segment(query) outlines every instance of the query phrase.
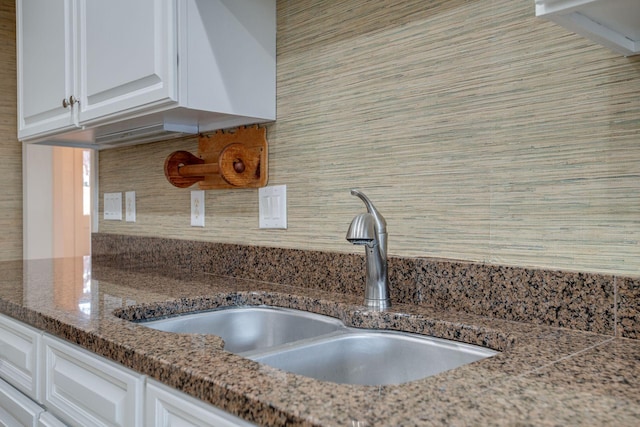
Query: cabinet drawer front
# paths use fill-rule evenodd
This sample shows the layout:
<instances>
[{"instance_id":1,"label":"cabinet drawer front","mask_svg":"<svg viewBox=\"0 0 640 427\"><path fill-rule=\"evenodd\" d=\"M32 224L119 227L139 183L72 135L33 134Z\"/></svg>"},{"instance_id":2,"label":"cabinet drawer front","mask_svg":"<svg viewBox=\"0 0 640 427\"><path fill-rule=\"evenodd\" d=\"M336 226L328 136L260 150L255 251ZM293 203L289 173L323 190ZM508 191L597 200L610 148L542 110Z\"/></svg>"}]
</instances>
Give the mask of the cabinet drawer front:
<instances>
[{"instance_id":1,"label":"cabinet drawer front","mask_svg":"<svg viewBox=\"0 0 640 427\"><path fill-rule=\"evenodd\" d=\"M85 426L121 426L125 427L141 425L141 413L143 380L140 376L127 372L121 367L104 359L45 335L43 339L43 361L44 365L43 398L49 409L62 420L72 425Z\"/></svg>"},{"instance_id":2,"label":"cabinet drawer front","mask_svg":"<svg viewBox=\"0 0 640 427\"><path fill-rule=\"evenodd\" d=\"M15 425L36 427L39 415L43 412L43 409L31 400L4 381L0 380L0 425L4 425L11 426Z\"/></svg>"},{"instance_id":3,"label":"cabinet drawer front","mask_svg":"<svg viewBox=\"0 0 640 427\"><path fill-rule=\"evenodd\" d=\"M36 373L38 368L37 355L40 338L40 333L16 322L5 316L0 316L0 376L5 380L33 399L39 401L37 380L40 376Z\"/></svg>"},{"instance_id":4,"label":"cabinet drawer front","mask_svg":"<svg viewBox=\"0 0 640 427\"><path fill-rule=\"evenodd\" d=\"M152 380L148 380L146 390L146 427L200 427L205 426L228 427L249 427L254 425L220 409Z\"/></svg>"}]
</instances>

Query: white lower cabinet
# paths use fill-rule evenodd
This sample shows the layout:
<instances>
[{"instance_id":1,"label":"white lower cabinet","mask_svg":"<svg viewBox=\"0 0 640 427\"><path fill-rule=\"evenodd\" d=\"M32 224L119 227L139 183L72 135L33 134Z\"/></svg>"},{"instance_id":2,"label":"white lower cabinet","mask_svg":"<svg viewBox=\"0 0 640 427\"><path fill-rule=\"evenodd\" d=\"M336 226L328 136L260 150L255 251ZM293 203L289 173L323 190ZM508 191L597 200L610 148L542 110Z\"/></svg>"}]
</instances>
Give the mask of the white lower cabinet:
<instances>
[{"instance_id":1,"label":"white lower cabinet","mask_svg":"<svg viewBox=\"0 0 640 427\"><path fill-rule=\"evenodd\" d=\"M147 380L145 410L146 427L202 427L206 426L225 427L253 426L254 425L192 397L153 380Z\"/></svg>"},{"instance_id":2,"label":"white lower cabinet","mask_svg":"<svg viewBox=\"0 0 640 427\"><path fill-rule=\"evenodd\" d=\"M0 314L0 427L58 427L75 426L170 427L207 426L224 427L236 426L245 427L254 425L222 410L128 369L121 365Z\"/></svg>"},{"instance_id":3,"label":"white lower cabinet","mask_svg":"<svg viewBox=\"0 0 640 427\"><path fill-rule=\"evenodd\" d=\"M0 426L11 427L24 426L37 427L40 414L45 410L32 400L3 380L0 380Z\"/></svg>"},{"instance_id":4,"label":"white lower cabinet","mask_svg":"<svg viewBox=\"0 0 640 427\"><path fill-rule=\"evenodd\" d=\"M42 412L38 421L38 427L67 427L67 425L62 422L50 413L48 412Z\"/></svg>"},{"instance_id":5,"label":"white lower cabinet","mask_svg":"<svg viewBox=\"0 0 640 427\"><path fill-rule=\"evenodd\" d=\"M0 377L8 382L34 400L39 401L39 377L38 372L39 366L37 360L41 332L33 328L29 327L6 316L0 314Z\"/></svg>"},{"instance_id":6,"label":"white lower cabinet","mask_svg":"<svg viewBox=\"0 0 640 427\"><path fill-rule=\"evenodd\" d=\"M45 406L60 419L72 426L116 426L129 427L142 426L142 410L144 377L82 349L73 347L65 342L45 335L42 340L43 352L43 366L44 378L42 382L43 391L42 395Z\"/></svg>"}]
</instances>

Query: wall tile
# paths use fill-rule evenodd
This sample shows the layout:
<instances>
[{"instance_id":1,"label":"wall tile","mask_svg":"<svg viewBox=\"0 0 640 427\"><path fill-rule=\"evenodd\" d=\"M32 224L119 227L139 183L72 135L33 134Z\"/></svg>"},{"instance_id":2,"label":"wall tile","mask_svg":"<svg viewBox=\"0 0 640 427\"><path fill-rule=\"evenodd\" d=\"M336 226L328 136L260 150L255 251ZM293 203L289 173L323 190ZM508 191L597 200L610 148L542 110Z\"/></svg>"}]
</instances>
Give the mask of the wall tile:
<instances>
[{"instance_id":1,"label":"wall tile","mask_svg":"<svg viewBox=\"0 0 640 427\"><path fill-rule=\"evenodd\" d=\"M256 190L207 191L205 228L189 227L189 190L172 188L161 171L165 158L174 150L198 151L194 138L102 151L100 157L100 187L103 192L135 190L138 196L137 222L100 221L101 232L342 253L361 253L343 239L350 219L364 208L348 191L355 186L365 191L388 221L390 254L399 257L432 257L464 260L478 263L637 276L640 265L640 229L636 213L640 196L638 135L640 131L640 56L625 58L534 15L533 0L365 1L281 0L277 2L277 122L268 125L270 183L288 185L288 230L258 230L258 207Z\"/></svg>"},{"instance_id":2,"label":"wall tile","mask_svg":"<svg viewBox=\"0 0 640 427\"><path fill-rule=\"evenodd\" d=\"M0 261L22 259L22 145L17 139L17 107L15 2L0 2L0 80L2 84L0 88L0 156L3 162L3 183L0 195L0 228L2 235L0 242Z\"/></svg>"}]
</instances>

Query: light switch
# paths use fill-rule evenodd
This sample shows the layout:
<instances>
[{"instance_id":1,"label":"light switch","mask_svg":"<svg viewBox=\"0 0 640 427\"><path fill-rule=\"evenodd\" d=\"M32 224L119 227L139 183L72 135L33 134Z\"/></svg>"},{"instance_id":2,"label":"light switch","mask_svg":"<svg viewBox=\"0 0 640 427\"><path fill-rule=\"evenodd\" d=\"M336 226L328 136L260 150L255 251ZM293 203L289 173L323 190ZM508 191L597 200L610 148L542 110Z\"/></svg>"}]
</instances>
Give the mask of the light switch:
<instances>
[{"instance_id":1,"label":"light switch","mask_svg":"<svg viewBox=\"0 0 640 427\"><path fill-rule=\"evenodd\" d=\"M196 190L191 192L191 226L196 227L205 227L205 199L203 190Z\"/></svg>"},{"instance_id":2,"label":"light switch","mask_svg":"<svg viewBox=\"0 0 640 427\"><path fill-rule=\"evenodd\" d=\"M259 227L264 228L287 229L287 208L286 185L264 187L259 189Z\"/></svg>"},{"instance_id":3,"label":"light switch","mask_svg":"<svg viewBox=\"0 0 640 427\"><path fill-rule=\"evenodd\" d=\"M104 220L122 220L122 195L121 191L116 193L104 193Z\"/></svg>"},{"instance_id":4,"label":"light switch","mask_svg":"<svg viewBox=\"0 0 640 427\"><path fill-rule=\"evenodd\" d=\"M136 204L135 191L129 191L125 193L125 220L128 222L136 222Z\"/></svg>"}]
</instances>

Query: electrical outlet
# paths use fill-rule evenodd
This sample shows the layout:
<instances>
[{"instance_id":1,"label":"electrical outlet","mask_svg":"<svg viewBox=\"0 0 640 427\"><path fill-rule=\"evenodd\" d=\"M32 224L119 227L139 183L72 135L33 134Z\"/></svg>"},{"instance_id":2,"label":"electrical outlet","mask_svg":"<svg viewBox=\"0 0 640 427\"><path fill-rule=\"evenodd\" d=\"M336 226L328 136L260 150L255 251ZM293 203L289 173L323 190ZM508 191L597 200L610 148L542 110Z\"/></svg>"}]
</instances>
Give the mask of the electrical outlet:
<instances>
[{"instance_id":1,"label":"electrical outlet","mask_svg":"<svg viewBox=\"0 0 640 427\"><path fill-rule=\"evenodd\" d=\"M287 208L286 185L278 185L259 188L259 228L287 229Z\"/></svg>"},{"instance_id":2,"label":"electrical outlet","mask_svg":"<svg viewBox=\"0 0 640 427\"><path fill-rule=\"evenodd\" d=\"M135 191L129 191L125 193L125 220L128 222L136 222L136 200Z\"/></svg>"},{"instance_id":3,"label":"electrical outlet","mask_svg":"<svg viewBox=\"0 0 640 427\"><path fill-rule=\"evenodd\" d=\"M122 220L122 192L116 193L104 193L104 220Z\"/></svg>"},{"instance_id":4,"label":"electrical outlet","mask_svg":"<svg viewBox=\"0 0 640 427\"><path fill-rule=\"evenodd\" d=\"M195 190L191 192L191 226L196 227L205 227L205 198L203 190Z\"/></svg>"}]
</instances>

